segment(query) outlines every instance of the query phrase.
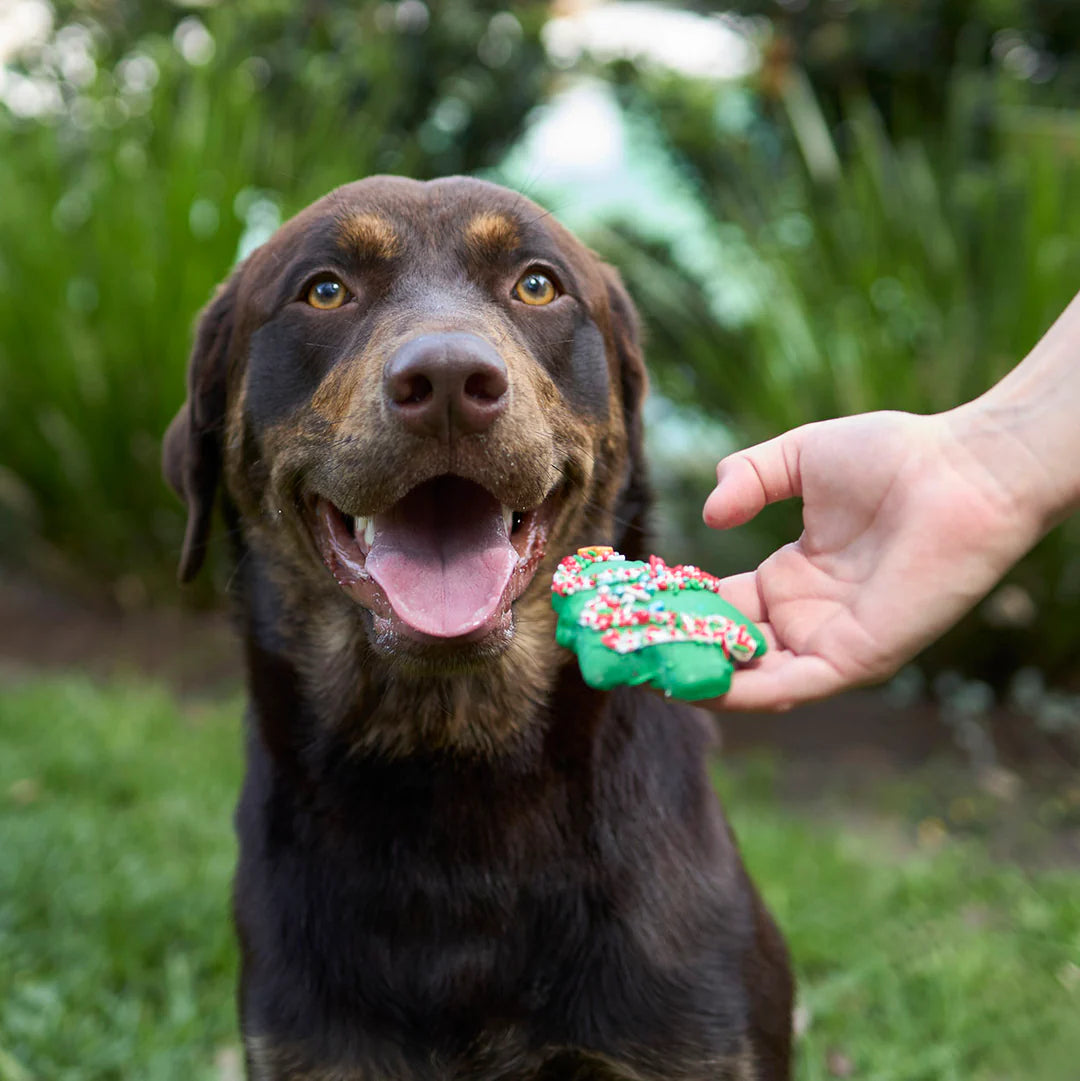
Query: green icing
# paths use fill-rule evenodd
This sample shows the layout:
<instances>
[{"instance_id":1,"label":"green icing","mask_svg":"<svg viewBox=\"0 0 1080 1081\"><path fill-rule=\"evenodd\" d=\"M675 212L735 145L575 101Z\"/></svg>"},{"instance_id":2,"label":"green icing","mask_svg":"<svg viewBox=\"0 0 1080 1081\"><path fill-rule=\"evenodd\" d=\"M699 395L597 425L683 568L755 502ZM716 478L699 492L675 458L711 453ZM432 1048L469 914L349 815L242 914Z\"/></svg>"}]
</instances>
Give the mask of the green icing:
<instances>
[{"instance_id":1,"label":"green icing","mask_svg":"<svg viewBox=\"0 0 1080 1081\"><path fill-rule=\"evenodd\" d=\"M648 683L670 695L690 701L720 696L728 690L736 661L720 642L688 640L632 645L624 653L604 642L605 634L611 642L611 632L590 624L589 603L609 613L612 606L602 603L595 578L609 570L638 573L644 578L651 564L620 560L586 561L570 556L561 566L583 580L571 585L565 593L560 592L560 577L557 572L551 601L558 617L556 636L559 644L576 652L584 681L597 689L609 689L620 684L637 685ZM628 603L624 596L615 601L625 610L641 611L653 605L658 622L670 618L667 613L700 617L723 616L737 624L732 633L742 630L737 649L746 661L766 652L766 643L759 629L735 608L692 576L681 588L669 587ZM659 562L661 578L681 573L683 568L668 568ZM686 570L712 583L716 580L690 567ZM611 583L608 588L617 592L621 583Z\"/></svg>"}]
</instances>

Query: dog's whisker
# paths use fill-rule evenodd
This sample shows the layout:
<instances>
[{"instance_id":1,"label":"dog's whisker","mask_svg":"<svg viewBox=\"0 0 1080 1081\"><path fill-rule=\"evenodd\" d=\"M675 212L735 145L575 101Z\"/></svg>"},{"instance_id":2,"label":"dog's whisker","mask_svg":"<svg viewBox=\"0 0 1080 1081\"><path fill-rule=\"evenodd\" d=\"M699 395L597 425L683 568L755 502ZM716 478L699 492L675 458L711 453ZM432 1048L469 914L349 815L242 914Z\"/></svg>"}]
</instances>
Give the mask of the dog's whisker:
<instances>
[{"instance_id":1,"label":"dog's whisker","mask_svg":"<svg viewBox=\"0 0 1080 1081\"><path fill-rule=\"evenodd\" d=\"M586 487L577 476L562 468L560 472L565 482L572 487L576 488L583 507L608 514L613 524L626 529L634 528L639 524L632 520L624 518L588 496ZM595 465L595 460L590 457L590 464Z\"/></svg>"},{"instance_id":2,"label":"dog's whisker","mask_svg":"<svg viewBox=\"0 0 1080 1081\"><path fill-rule=\"evenodd\" d=\"M232 595L234 583L238 580L241 572L245 567L251 558L251 554L250 549L243 549L239 558L237 558L224 585L224 592L228 595ZM230 536L239 533L239 529L234 531L228 531Z\"/></svg>"}]
</instances>

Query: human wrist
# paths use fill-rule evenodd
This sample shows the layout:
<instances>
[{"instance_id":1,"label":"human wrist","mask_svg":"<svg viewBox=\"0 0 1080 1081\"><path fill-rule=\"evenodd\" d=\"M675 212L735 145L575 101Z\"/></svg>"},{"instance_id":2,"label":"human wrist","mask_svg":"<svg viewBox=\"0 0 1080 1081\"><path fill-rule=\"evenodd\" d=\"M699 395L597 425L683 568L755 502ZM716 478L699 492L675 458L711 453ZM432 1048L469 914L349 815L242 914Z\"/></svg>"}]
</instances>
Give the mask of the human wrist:
<instances>
[{"instance_id":1,"label":"human wrist","mask_svg":"<svg viewBox=\"0 0 1080 1081\"><path fill-rule=\"evenodd\" d=\"M1048 529L1080 508L1080 295L1076 296L1022 362L978 400L986 415L1014 434L1026 451L1038 459L1046 486L1044 501Z\"/></svg>"},{"instance_id":2,"label":"human wrist","mask_svg":"<svg viewBox=\"0 0 1080 1081\"><path fill-rule=\"evenodd\" d=\"M1033 542L1080 507L1080 384L1073 386L1054 378L1053 365L1034 355L980 397L945 414L953 429L1015 507L1019 521L1033 533Z\"/></svg>"}]
</instances>

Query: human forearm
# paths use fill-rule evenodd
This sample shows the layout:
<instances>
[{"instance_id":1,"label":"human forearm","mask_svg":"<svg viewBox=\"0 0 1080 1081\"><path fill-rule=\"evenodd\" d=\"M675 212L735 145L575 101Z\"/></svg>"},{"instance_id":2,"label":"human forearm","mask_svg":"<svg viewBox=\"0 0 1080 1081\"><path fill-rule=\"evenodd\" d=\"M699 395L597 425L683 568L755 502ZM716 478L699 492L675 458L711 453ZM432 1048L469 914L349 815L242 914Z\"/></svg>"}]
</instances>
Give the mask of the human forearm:
<instances>
[{"instance_id":1,"label":"human forearm","mask_svg":"<svg viewBox=\"0 0 1080 1081\"><path fill-rule=\"evenodd\" d=\"M984 456L984 462L1030 516L1036 538L1080 507L1080 296L1076 297L1023 362L983 395L952 413L971 441L973 452Z\"/></svg>"}]
</instances>

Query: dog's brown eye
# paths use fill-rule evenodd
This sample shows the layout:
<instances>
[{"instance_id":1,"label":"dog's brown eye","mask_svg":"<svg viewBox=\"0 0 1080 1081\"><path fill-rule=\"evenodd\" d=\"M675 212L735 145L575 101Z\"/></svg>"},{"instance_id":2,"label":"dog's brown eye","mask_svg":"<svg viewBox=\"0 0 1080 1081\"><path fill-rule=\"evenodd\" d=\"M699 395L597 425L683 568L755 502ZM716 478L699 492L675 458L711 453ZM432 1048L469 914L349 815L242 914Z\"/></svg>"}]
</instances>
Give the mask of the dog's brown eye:
<instances>
[{"instance_id":1,"label":"dog's brown eye","mask_svg":"<svg viewBox=\"0 0 1080 1081\"><path fill-rule=\"evenodd\" d=\"M345 301L348 295L344 285L337 278L329 277L318 280L309 287L306 297L307 303L316 308L323 310L330 310L340 307Z\"/></svg>"},{"instance_id":2,"label":"dog's brown eye","mask_svg":"<svg viewBox=\"0 0 1080 1081\"><path fill-rule=\"evenodd\" d=\"M535 271L526 273L515 285L514 294L517 298L527 304L536 306L549 304L557 297L558 291L552 280L544 274Z\"/></svg>"}]
</instances>

